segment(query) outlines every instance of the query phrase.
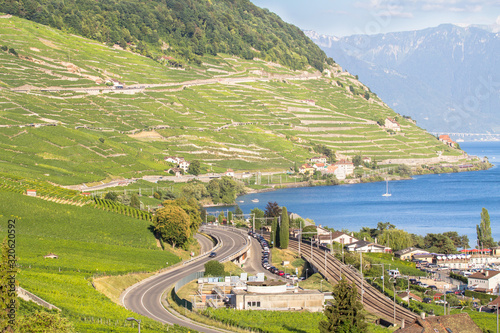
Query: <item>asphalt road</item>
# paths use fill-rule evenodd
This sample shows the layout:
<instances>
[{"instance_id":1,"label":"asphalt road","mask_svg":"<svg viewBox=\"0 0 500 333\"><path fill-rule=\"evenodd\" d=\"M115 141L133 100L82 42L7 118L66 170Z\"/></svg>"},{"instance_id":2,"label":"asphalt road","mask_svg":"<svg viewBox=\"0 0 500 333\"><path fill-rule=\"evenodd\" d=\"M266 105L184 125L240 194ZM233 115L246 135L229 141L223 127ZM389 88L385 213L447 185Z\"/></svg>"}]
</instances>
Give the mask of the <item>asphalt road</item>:
<instances>
[{"instance_id":1,"label":"asphalt road","mask_svg":"<svg viewBox=\"0 0 500 333\"><path fill-rule=\"evenodd\" d=\"M204 327L189 321L185 321L173 315L164 308L161 302L161 297L165 290L169 289L179 280L185 276L195 272L202 271L206 262L212 259L207 257L188 264L179 266L171 271L167 271L147 280L127 292L123 296L122 300L125 307L137 313L148 317L165 324L176 324L188 327L201 332L214 333L219 331ZM248 235L221 228L206 228L205 232L217 236L222 240L223 246L217 250L217 259L222 260L223 258L236 252L244 246Z\"/></svg>"}]
</instances>

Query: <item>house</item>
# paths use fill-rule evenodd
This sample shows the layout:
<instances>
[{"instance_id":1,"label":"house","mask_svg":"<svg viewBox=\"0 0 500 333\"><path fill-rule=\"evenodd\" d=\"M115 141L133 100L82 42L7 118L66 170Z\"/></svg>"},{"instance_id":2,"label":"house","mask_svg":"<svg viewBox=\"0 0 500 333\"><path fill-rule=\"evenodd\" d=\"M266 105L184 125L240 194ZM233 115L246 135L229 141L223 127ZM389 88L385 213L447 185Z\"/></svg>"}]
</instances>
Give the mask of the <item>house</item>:
<instances>
[{"instance_id":1,"label":"house","mask_svg":"<svg viewBox=\"0 0 500 333\"><path fill-rule=\"evenodd\" d=\"M327 162L327 157L323 155L323 156L316 157L310 158L310 162L313 163L321 163L326 164Z\"/></svg>"},{"instance_id":2,"label":"house","mask_svg":"<svg viewBox=\"0 0 500 333\"><path fill-rule=\"evenodd\" d=\"M434 255L429 253L427 254L423 253L419 253L417 254L413 254L413 259L418 260L425 261L429 263L432 263L434 258Z\"/></svg>"},{"instance_id":3,"label":"house","mask_svg":"<svg viewBox=\"0 0 500 333\"><path fill-rule=\"evenodd\" d=\"M172 156L169 156L164 158L165 161L171 163L178 165L180 162L180 158Z\"/></svg>"},{"instance_id":4,"label":"house","mask_svg":"<svg viewBox=\"0 0 500 333\"><path fill-rule=\"evenodd\" d=\"M412 260L414 254L429 254L429 252L424 250L419 249L414 247L409 247L395 252L394 255L402 260Z\"/></svg>"},{"instance_id":5,"label":"house","mask_svg":"<svg viewBox=\"0 0 500 333\"><path fill-rule=\"evenodd\" d=\"M29 196L36 197L37 195L37 191L32 189L27 189L26 191L26 195Z\"/></svg>"},{"instance_id":6,"label":"house","mask_svg":"<svg viewBox=\"0 0 500 333\"><path fill-rule=\"evenodd\" d=\"M395 120L393 118L387 117L385 120L384 127L387 129L393 130L393 131L397 132L401 131L401 128L399 123Z\"/></svg>"},{"instance_id":7,"label":"house","mask_svg":"<svg viewBox=\"0 0 500 333\"><path fill-rule=\"evenodd\" d=\"M183 170L179 168L171 168L166 171L168 172L175 175L177 177L181 177L183 173Z\"/></svg>"},{"instance_id":8,"label":"house","mask_svg":"<svg viewBox=\"0 0 500 333\"><path fill-rule=\"evenodd\" d=\"M440 141L446 144L451 147L456 147L456 142L452 140L449 136L450 135L439 135L439 141Z\"/></svg>"},{"instance_id":9,"label":"house","mask_svg":"<svg viewBox=\"0 0 500 333\"><path fill-rule=\"evenodd\" d=\"M401 293L399 293L398 296L399 297L405 302L408 302L409 298L411 300L419 301L417 302L422 302L422 298L410 292L411 293L405 292Z\"/></svg>"},{"instance_id":10,"label":"house","mask_svg":"<svg viewBox=\"0 0 500 333\"><path fill-rule=\"evenodd\" d=\"M358 239L357 239L352 236L342 232L338 231L337 231L330 234L324 234L318 235L313 237L313 240L320 243L321 244L330 244L334 242L339 243L344 245L353 243L358 241Z\"/></svg>"},{"instance_id":11,"label":"house","mask_svg":"<svg viewBox=\"0 0 500 333\"><path fill-rule=\"evenodd\" d=\"M343 172L345 175L346 176L352 175L354 172L354 164L351 162L347 160L340 160L333 165L337 166L337 167L342 170L338 172Z\"/></svg>"},{"instance_id":12,"label":"house","mask_svg":"<svg viewBox=\"0 0 500 333\"><path fill-rule=\"evenodd\" d=\"M338 166L334 165L328 165L326 169L322 171L327 174L332 174L339 180L343 180L346 178L345 169L343 168L339 168Z\"/></svg>"},{"instance_id":13,"label":"house","mask_svg":"<svg viewBox=\"0 0 500 333\"><path fill-rule=\"evenodd\" d=\"M234 171L231 169L227 169L227 170L224 175L230 177L234 177Z\"/></svg>"},{"instance_id":14,"label":"house","mask_svg":"<svg viewBox=\"0 0 500 333\"><path fill-rule=\"evenodd\" d=\"M426 319L424 314L414 322L405 326L394 332L401 333L443 333L458 332L477 333L481 333L482 331L474 322L467 313L458 313L458 314L439 316L431 316Z\"/></svg>"},{"instance_id":15,"label":"house","mask_svg":"<svg viewBox=\"0 0 500 333\"><path fill-rule=\"evenodd\" d=\"M496 291L500 282L500 271L486 270L482 270L481 272L477 272L469 276L468 281L468 287L482 290L487 291Z\"/></svg>"},{"instance_id":16,"label":"house","mask_svg":"<svg viewBox=\"0 0 500 333\"><path fill-rule=\"evenodd\" d=\"M362 252L367 253L365 252L376 253L386 253L391 252L391 248L372 242L361 240L356 242L349 244L345 246L346 250L350 252Z\"/></svg>"},{"instance_id":17,"label":"house","mask_svg":"<svg viewBox=\"0 0 500 333\"><path fill-rule=\"evenodd\" d=\"M312 166L315 170L320 171L325 170L327 167L325 163L316 163Z\"/></svg>"},{"instance_id":18,"label":"house","mask_svg":"<svg viewBox=\"0 0 500 333\"><path fill-rule=\"evenodd\" d=\"M362 159L363 163L364 163L368 164L372 162L372 159L369 157L363 157Z\"/></svg>"},{"instance_id":19,"label":"house","mask_svg":"<svg viewBox=\"0 0 500 333\"><path fill-rule=\"evenodd\" d=\"M314 173L314 168L310 165L306 163L307 164L303 164L299 169L299 173L304 174L310 173Z\"/></svg>"},{"instance_id":20,"label":"house","mask_svg":"<svg viewBox=\"0 0 500 333\"><path fill-rule=\"evenodd\" d=\"M190 162L183 160L179 163L178 167L183 170L185 171L183 172L187 172L190 164Z\"/></svg>"}]
</instances>

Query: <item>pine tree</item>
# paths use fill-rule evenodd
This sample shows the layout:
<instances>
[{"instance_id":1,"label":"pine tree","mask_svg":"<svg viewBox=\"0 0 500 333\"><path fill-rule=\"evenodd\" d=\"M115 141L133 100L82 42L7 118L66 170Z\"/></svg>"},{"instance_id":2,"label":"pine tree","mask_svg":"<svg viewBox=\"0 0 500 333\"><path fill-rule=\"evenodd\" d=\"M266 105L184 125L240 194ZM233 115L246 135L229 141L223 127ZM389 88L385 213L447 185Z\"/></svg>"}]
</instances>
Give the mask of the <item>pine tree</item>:
<instances>
[{"instance_id":1,"label":"pine tree","mask_svg":"<svg viewBox=\"0 0 500 333\"><path fill-rule=\"evenodd\" d=\"M334 296L334 300L332 304L325 307L324 313L327 319L319 323L319 329L321 333L331 332L342 333L346 332L357 333L365 332L366 325L364 321L364 316L361 311L363 307L361 303L357 298L357 289L354 283L349 283L343 276L339 283L334 286L332 294Z\"/></svg>"},{"instance_id":2,"label":"pine tree","mask_svg":"<svg viewBox=\"0 0 500 333\"><path fill-rule=\"evenodd\" d=\"M286 207L283 207L282 210L281 220L279 238L280 248L284 249L288 249L289 235L289 218Z\"/></svg>"},{"instance_id":3,"label":"pine tree","mask_svg":"<svg viewBox=\"0 0 500 333\"><path fill-rule=\"evenodd\" d=\"M273 220L271 228L272 228L271 233L270 243L271 247L275 247L276 245L277 226L278 226L277 218L275 217Z\"/></svg>"},{"instance_id":4,"label":"pine tree","mask_svg":"<svg viewBox=\"0 0 500 333\"><path fill-rule=\"evenodd\" d=\"M492 236L489 214L487 208L482 208L481 217L481 223L476 226L477 234L478 246L484 248L490 248L496 245Z\"/></svg>"},{"instance_id":5,"label":"pine tree","mask_svg":"<svg viewBox=\"0 0 500 333\"><path fill-rule=\"evenodd\" d=\"M228 225L232 223L233 217L233 213L234 212L230 211L229 210L228 215L227 222L228 220Z\"/></svg>"},{"instance_id":6,"label":"pine tree","mask_svg":"<svg viewBox=\"0 0 500 333\"><path fill-rule=\"evenodd\" d=\"M225 216L223 211L221 211L219 215L218 220L219 225L222 225L223 223L224 218Z\"/></svg>"}]
</instances>

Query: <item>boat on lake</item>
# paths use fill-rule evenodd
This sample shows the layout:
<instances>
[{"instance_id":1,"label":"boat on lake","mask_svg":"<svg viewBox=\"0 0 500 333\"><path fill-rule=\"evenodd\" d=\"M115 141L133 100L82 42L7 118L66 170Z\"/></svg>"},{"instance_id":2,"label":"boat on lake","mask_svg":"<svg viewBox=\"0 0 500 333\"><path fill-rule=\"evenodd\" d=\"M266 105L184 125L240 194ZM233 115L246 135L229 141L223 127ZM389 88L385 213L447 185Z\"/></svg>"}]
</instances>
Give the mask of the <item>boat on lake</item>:
<instances>
[{"instance_id":1,"label":"boat on lake","mask_svg":"<svg viewBox=\"0 0 500 333\"><path fill-rule=\"evenodd\" d=\"M257 203L259 202L259 199L255 199L251 200L252 202Z\"/></svg>"},{"instance_id":2,"label":"boat on lake","mask_svg":"<svg viewBox=\"0 0 500 333\"><path fill-rule=\"evenodd\" d=\"M388 184L388 180L386 180L386 193L385 193L381 196L387 197L389 197L393 194L389 193Z\"/></svg>"}]
</instances>

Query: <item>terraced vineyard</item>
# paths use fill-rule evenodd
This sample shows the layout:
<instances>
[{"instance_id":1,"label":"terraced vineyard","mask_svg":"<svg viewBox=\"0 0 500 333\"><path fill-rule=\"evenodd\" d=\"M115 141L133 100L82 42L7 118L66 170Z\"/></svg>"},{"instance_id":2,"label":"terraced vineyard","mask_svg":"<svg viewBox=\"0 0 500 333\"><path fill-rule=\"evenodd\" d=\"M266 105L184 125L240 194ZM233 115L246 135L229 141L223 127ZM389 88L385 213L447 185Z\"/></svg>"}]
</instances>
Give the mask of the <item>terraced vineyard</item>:
<instances>
[{"instance_id":1,"label":"terraced vineyard","mask_svg":"<svg viewBox=\"0 0 500 333\"><path fill-rule=\"evenodd\" d=\"M412 123L397 115L355 78L335 64L324 73L312 71L298 72L259 60L248 61L228 56L207 56L202 66L192 65L184 70L166 68L153 60L125 51L104 45L14 17L0 19L0 32L3 44L16 50L17 56L7 51L0 51L0 128L1 170L21 176L27 175L64 184L99 181L106 178L131 177L162 173L171 166L163 161L164 155L180 155L189 160L198 159L214 171L270 169L285 169L313 155L312 144L322 144L336 151L339 156L352 156L358 154L374 158L380 163L388 163L390 159L415 159L460 156L461 152L447 147ZM378 125L377 120L388 117L397 117L402 130L399 134L390 133ZM125 84L125 89L113 89L103 84L112 78Z\"/></svg>"}]
</instances>

